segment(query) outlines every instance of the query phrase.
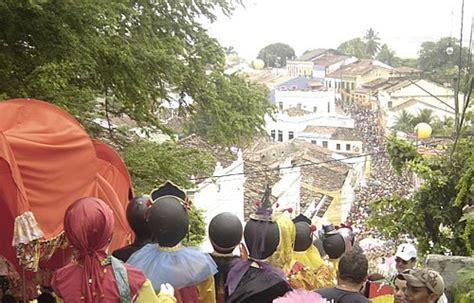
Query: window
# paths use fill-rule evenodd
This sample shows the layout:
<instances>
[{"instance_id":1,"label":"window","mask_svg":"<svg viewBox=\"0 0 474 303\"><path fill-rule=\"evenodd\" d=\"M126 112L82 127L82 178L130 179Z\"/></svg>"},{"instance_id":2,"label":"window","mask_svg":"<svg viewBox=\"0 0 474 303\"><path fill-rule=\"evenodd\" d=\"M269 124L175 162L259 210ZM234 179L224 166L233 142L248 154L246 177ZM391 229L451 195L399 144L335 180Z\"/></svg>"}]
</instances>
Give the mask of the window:
<instances>
[{"instance_id":1,"label":"window","mask_svg":"<svg viewBox=\"0 0 474 303\"><path fill-rule=\"evenodd\" d=\"M294 138L294 132L293 131L289 131L288 138L289 136L289 140L290 140Z\"/></svg>"},{"instance_id":2,"label":"window","mask_svg":"<svg viewBox=\"0 0 474 303\"><path fill-rule=\"evenodd\" d=\"M282 142L283 140L283 132L280 130L278 130L278 141Z\"/></svg>"},{"instance_id":3,"label":"window","mask_svg":"<svg viewBox=\"0 0 474 303\"><path fill-rule=\"evenodd\" d=\"M283 102L279 102L279 109L282 110L283 110Z\"/></svg>"},{"instance_id":4,"label":"window","mask_svg":"<svg viewBox=\"0 0 474 303\"><path fill-rule=\"evenodd\" d=\"M311 140L311 143L316 145L317 143L317 141L315 140Z\"/></svg>"},{"instance_id":5,"label":"window","mask_svg":"<svg viewBox=\"0 0 474 303\"><path fill-rule=\"evenodd\" d=\"M271 130L271 136L274 141L276 137L276 133L275 130Z\"/></svg>"},{"instance_id":6,"label":"window","mask_svg":"<svg viewBox=\"0 0 474 303\"><path fill-rule=\"evenodd\" d=\"M351 90L355 90L354 89L355 84L353 83L351 83Z\"/></svg>"},{"instance_id":7,"label":"window","mask_svg":"<svg viewBox=\"0 0 474 303\"><path fill-rule=\"evenodd\" d=\"M331 102L328 102L327 107L328 113L330 113L331 108L330 103Z\"/></svg>"},{"instance_id":8,"label":"window","mask_svg":"<svg viewBox=\"0 0 474 303\"><path fill-rule=\"evenodd\" d=\"M388 108L392 108L393 106L393 102L392 101L388 101L388 105L387 103Z\"/></svg>"},{"instance_id":9,"label":"window","mask_svg":"<svg viewBox=\"0 0 474 303\"><path fill-rule=\"evenodd\" d=\"M351 148L350 144L346 144L346 151L350 151L351 149Z\"/></svg>"},{"instance_id":10,"label":"window","mask_svg":"<svg viewBox=\"0 0 474 303\"><path fill-rule=\"evenodd\" d=\"M328 148L328 141L322 141L322 144L324 148Z\"/></svg>"},{"instance_id":11,"label":"window","mask_svg":"<svg viewBox=\"0 0 474 303\"><path fill-rule=\"evenodd\" d=\"M317 107L315 107L317 106L313 107L313 112L316 113L317 111Z\"/></svg>"},{"instance_id":12,"label":"window","mask_svg":"<svg viewBox=\"0 0 474 303\"><path fill-rule=\"evenodd\" d=\"M336 150L341 150L341 144L337 143L339 144L336 144Z\"/></svg>"},{"instance_id":13,"label":"window","mask_svg":"<svg viewBox=\"0 0 474 303\"><path fill-rule=\"evenodd\" d=\"M330 87L331 89L331 85L332 85L330 81L328 84L329 89Z\"/></svg>"}]
</instances>

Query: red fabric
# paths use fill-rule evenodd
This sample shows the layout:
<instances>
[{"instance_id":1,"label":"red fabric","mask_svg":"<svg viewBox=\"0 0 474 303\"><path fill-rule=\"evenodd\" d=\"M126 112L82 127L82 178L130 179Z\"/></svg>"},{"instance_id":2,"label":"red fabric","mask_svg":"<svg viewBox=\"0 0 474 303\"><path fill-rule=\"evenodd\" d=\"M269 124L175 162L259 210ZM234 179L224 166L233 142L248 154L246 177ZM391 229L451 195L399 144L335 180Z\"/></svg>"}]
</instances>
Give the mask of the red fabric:
<instances>
[{"instance_id":1,"label":"red fabric","mask_svg":"<svg viewBox=\"0 0 474 303\"><path fill-rule=\"evenodd\" d=\"M132 199L134 196L132 184L128 169L119 154L113 149L99 140L93 139L92 141L94 146L97 158L97 167L99 172L113 187L120 197L128 196L128 199ZM125 209L129 202L124 200L125 201L121 201Z\"/></svg>"},{"instance_id":2,"label":"red fabric","mask_svg":"<svg viewBox=\"0 0 474 303\"><path fill-rule=\"evenodd\" d=\"M57 275L53 278L53 287L66 302L70 302L69 298L77 298L84 297L86 303L99 302L104 302L104 298L119 298L117 286L111 267L107 266L105 272L101 262L106 256L106 249L113 232L114 224L114 220L112 211L102 200L95 198L82 198L70 205L66 212L64 220L64 229L66 236L69 241L78 251L79 255L77 260L78 264L72 263L61 269ZM132 295L134 296L139 288L136 284L138 282L142 284L145 280L143 274L129 277L131 285L132 283L136 291Z\"/></svg>"},{"instance_id":3,"label":"red fabric","mask_svg":"<svg viewBox=\"0 0 474 303\"><path fill-rule=\"evenodd\" d=\"M198 291L196 286L191 286L189 287L181 288L175 290L175 297L177 301L177 303L198 303L199 301L199 296Z\"/></svg>"},{"instance_id":4,"label":"red fabric","mask_svg":"<svg viewBox=\"0 0 474 303\"><path fill-rule=\"evenodd\" d=\"M67 113L52 104L32 99L15 99L0 102L0 210L0 222L2 222L2 233L0 233L0 253L15 265L20 276L22 271L15 256L15 251L12 245L15 218L28 211L32 212L46 240L51 239L63 231L63 219L65 211L72 202L83 197L98 197L107 203L114 212L115 222L114 236L110 246L111 250L124 246L130 234L130 230L125 217L125 206L128 202L132 184L126 168L117 153L99 141L93 142L77 121ZM60 249L60 257L53 256L50 262L41 262L38 274L42 273L42 265L55 270L68 262L67 254L63 257ZM27 272L28 282L32 280Z\"/></svg>"},{"instance_id":5,"label":"red fabric","mask_svg":"<svg viewBox=\"0 0 474 303\"><path fill-rule=\"evenodd\" d=\"M71 278L71 276L81 276L83 273L82 266L71 263L56 271L51 283L54 290L57 295L62 298L64 302L73 303L83 303L88 301L81 300L81 285L78 281ZM101 297L96 297L94 302L111 303L119 302L120 294L119 296L118 286L113 273L112 267L109 265L102 268L105 272L102 279L102 286L103 292ZM132 296L133 297L137 295L146 278L141 270L132 267L126 264L124 264L127 270L130 288ZM61 284L61 290L56 286Z\"/></svg>"},{"instance_id":6,"label":"red fabric","mask_svg":"<svg viewBox=\"0 0 474 303\"><path fill-rule=\"evenodd\" d=\"M380 296L394 294L394 289L389 285L371 281L370 283L369 281L369 298L375 298Z\"/></svg>"}]
</instances>

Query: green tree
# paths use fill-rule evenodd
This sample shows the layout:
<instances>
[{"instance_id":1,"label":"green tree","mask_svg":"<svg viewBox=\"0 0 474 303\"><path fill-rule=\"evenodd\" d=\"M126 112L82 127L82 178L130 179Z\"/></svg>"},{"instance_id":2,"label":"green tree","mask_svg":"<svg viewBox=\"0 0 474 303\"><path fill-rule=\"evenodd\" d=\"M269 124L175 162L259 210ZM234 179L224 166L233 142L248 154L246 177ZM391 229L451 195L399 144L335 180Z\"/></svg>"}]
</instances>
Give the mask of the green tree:
<instances>
[{"instance_id":1,"label":"green tree","mask_svg":"<svg viewBox=\"0 0 474 303\"><path fill-rule=\"evenodd\" d=\"M431 41L423 42L419 51L418 64L418 68L425 72L428 78L439 83L448 83L453 84L454 80L457 76L459 61L459 54L460 50L459 41L449 37L445 37L435 42ZM462 51L462 59L461 66L467 66L469 58L469 50L464 47ZM449 55L447 51L448 47L452 48L453 53Z\"/></svg>"},{"instance_id":2,"label":"green tree","mask_svg":"<svg viewBox=\"0 0 474 303\"><path fill-rule=\"evenodd\" d=\"M337 48L338 51L344 54L354 56L358 58L368 58L371 56L367 54L366 49L366 45L362 39L360 38L355 38L350 40L349 40L340 44Z\"/></svg>"},{"instance_id":3,"label":"green tree","mask_svg":"<svg viewBox=\"0 0 474 303\"><path fill-rule=\"evenodd\" d=\"M258 134L264 132L264 117L265 113L270 113L275 109L267 100L267 90L263 87L247 80L237 75L228 75L216 74L211 76L214 80L211 87L203 88L203 94L212 95L205 91L208 89L215 93L212 96L213 99L208 102L198 103L195 108L196 112L192 119L188 119L187 128L187 133L195 133L205 138L212 144L220 143L225 146L244 146L251 142L254 137Z\"/></svg>"},{"instance_id":4,"label":"green tree","mask_svg":"<svg viewBox=\"0 0 474 303\"><path fill-rule=\"evenodd\" d=\"M141 140L137 142L131 142L122 152L124 160L127 165L134 184L136 194L147 194L167 180L171 180L183 188L188 188L192 187L191 176L211 175L213 171L215 163L214 157L206 150L199 148L190 148L181 146L173 142L159 144L145 140ZM203 211L193 206L189 211L190 219L190 233L183 243L190 246L199 245L203 240L206 232Z\"/></svg>"},{"instance_id":5,"label":"green tree","mask_svg":"<svg viewBox=\"0 0 474 303\"><path fill-rule=\"evenodd\" d=\"M86 0L82 1L36 0L7 0L0 2L0 94L9 97L27 97L47 100L60 106L78 118L89 131L94 130L93 118L125 115L136 121L141 126L151 126L163 128L158 117L160 105L171 98L171 94L186 95L193 99L195 107L183 106L183 111L198 115L200 109L212 108L216 109L225 104L222 99L214 97L224 92L214 91L216 78L224 78L225 51L198 21L203 20L215 21L218 10L230 15L235 2L231 0L201 0L179 1L169 0L145 2L119 0L115 1ZM262 112L249 112L245 114L252 117L246 123L237 127L262 128L250 123L263 121L263 117L254 117ZM241 93L252 96L255 85L239 87ZM97 97L102 97L103 102L97 102ZM217 115L214 119L227 118Z\"/></svg>"},{"instance_id":6,"label":"green tree","mask_svg":"<svg viewBox=\"0 0 474 303\"><path fill-rule=\"evenodd\" d=\"M265 62L265 66L270 67L282 67L286 66L286 61L291 58L295 57L295 52L293 48L286 44L282 43L274 43L266 46L259 51L257 58L262 60Z\"/></svg>"},{"instance_id":7,"label":"green tree","mask_svg":"<svg viewBox=\"0 0 474 303\"><path fill-rule=\"evenodd\" d=\"M414 123L414 119L415 117L410 113L405 110L402 110L398 116L396 118L394 126L392 127L394 130L401 131L407 133L413 133L415 124Z\"/></svg>"},{"instance_id":8,"label":"green tree","mask_svg":"<svg viewBox=\"0 0 474 303\"><path fill-rule=\"evenodd\" d=\"M400 58L396 57L395 51L391 50L388 46L387 44L383 44L375 58L380 61L388 65L393 66L399 66L400 64Z\"/></svg>"},{"instance_id":9,"label":"green tree","mask_svg":"<svg viewBox=\"0 0 474 303\"><path fill-rule=\"evenodd\" d=\"M366 33L364 37L364 39L366 50L366 54L371 57L369 58L374 58L377 53L379 52L380 48L380 38L378 37L378 33L377 33L371 28L369 28Z\"/></svg>"},{"instance_id":10,"label":"green tree","mask_svg":"<svg viewBox=\"0 0 474 303\"><path fill-rule=\"evenodd\" d=\"M419 123L424 123L431 124L434 118L433 114L433 110L429 109L419 109L416 115L413 120L414 127L415 126Z\"/></svg>"},{"instance_id":11,"label":"green tree","mask_svg":"<svg viewBox=\"0 0 474 303\"><path fill-rule=\"evenodd\" d=\"M137 194L150 193L154 188L168 180L173 182L184 188L192 187L191 176L208 175L212 174L216 159L207 151L200 148L189 148L181 146L174 142L169 142L160 144L145 140L130 143L122 152L123 157L133 180L135 190Z\"/></svg>"},{"instance_id":12,"label":"green tree","mask_svg":"<svg viewBox=\"0 0 474 303\"><path fill-rule=\"evenodd\" d=\"M394 239L401 235L407 234L417 239L419 250L422 254L451 252L455 255L472 255L474 251L472 245L474 241L474 225L472 221L462 219L464 206L472 203L474 196L474 189L472 185L474 180L474 142L472 138L462 139L453 155L447 154L426 158L417 153L415 146L407 141L389 137L387 148L392 166L401 174L409 174L422 180L420 185L409 197L391 196L370 202L371 213L368 221L370 225L374 226L386 237Z\"/></svg>"}]
</instances>

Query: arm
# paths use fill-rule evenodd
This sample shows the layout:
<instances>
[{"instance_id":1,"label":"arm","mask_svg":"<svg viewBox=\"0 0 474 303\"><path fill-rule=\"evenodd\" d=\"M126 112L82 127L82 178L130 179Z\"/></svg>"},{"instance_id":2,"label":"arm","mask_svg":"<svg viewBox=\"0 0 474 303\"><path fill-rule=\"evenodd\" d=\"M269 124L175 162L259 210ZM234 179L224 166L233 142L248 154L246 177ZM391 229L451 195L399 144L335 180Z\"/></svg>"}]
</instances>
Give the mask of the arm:
<instances>
[{"instance_id":1,"label":"arm","mask_svg":"<svg viewBox=\"0 0 474 303\"><path fill-rule=\"evenodd\" d=\"M150 281L146 280L141 287L136 299L134 302L139 303L175 303L176 299L172 296L168 294L161 293L157 295L156 295L152 285Z\"/></svg>"}]
</instances>

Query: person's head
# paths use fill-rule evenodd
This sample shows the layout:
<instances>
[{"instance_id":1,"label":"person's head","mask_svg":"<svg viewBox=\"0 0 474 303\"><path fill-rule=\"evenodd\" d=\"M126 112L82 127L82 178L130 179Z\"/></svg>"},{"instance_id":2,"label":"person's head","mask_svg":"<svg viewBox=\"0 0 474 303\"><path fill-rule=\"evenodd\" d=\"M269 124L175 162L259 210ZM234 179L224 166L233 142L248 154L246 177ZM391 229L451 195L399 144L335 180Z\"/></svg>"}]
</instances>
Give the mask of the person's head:
<instances>
[{"instance_id":1,"label":"person's head","mask_svg":"<svg viewBox=\"0 0 474 303\"><path fill-rule=\"evenodd\" d=\"M143 239L147 239L151 238L151 234L149 229L146 223L145 217L145 213L148 208L148 201L150 201L150 197L145 195L135 197L129 201L127 208L126 213L127 220L131 228L135 234L137 238Z\"/></svg>"},{"instance_id":2,"label":"person's head","mask_svg":"<svg viewBox=\"0 0 474 303\"><path fill-rule=\"evenodd\" d=\"M395 255L396 269L398 273L402 273L404 271L408 269L412 269L415 267L416 263L417 251L415 247L411 244L407 243L404 243L399 246Z\"/></svg>"},{"instance_id":3,"label":"person's head","mask_svg":"<svg viewBox=\"0 0 474 303\"><path fill-rule=\"evenodd\" d=\"M79 252L79 258L83 257L91 251L105 255L105 251L112 236L114 225L114 217L111 209L100 199L92 197L87 197L77 200L68 207L65 213L64 222L64 231L69 243L73 245Z\"/></svg>"},{"instance_id":4,"label":"person's head","mask_svg":"<svg viewBox=\"0 0 474 303\"><path fill-rule=\"evenodd\" d=\"M224 212L219 214L212 219L209 225L208 232L211 243L215 251L219 253L231 253L237 245L241 242L243 233L243 228L241 223L238 217L233 214L228 212Z\"/></svg>"},{"instance_id":5,"label":"person's head","mask_svg":"<svg viewBox=\"0 0 474 303\"><path fill-rule=\"evenodd\" d=\"M158 198L153 203L153 204L147 212L146 220L149 227L154 238L161 247L173 247L179 244L185 237L188 232L189 224L189 215L184 205L184 201L175 196L167 195Z\"/></svg>"},{"instance_id":6,"label":"person's head","mask_svg":"<svg viewBox=\"0 0 474 303\"><path fill-rule=\"evenodd\" d=\"M423 268L421 269L417 269L409 270L405 271L397 276L397 277L406 281L407 285L405 292L406 300L407 303L435 303L443 295L444 289L444 281L440 274L433 270Z\"/></svg>"},{"instance_id":7,"label":"person's head","mask_svg":"<svg viewBox=\"0 0 474 303\"><path fill-rule=\"evenodd\" d=\"M357 250L352 250L343 254L339 261L338 270L338 283L342 282L347 283L354 284L358 284L362 285L366 281L368 274L368 261L365 255Z\"/></svg>"},{"instance_id":8,"label":"person's head","mask_svg":"<svg viewBox=\"0 0 474 303\"><path fill-rule=\"evenodd\" d=\"M394 282L395 294L395 303L404 303L408 302L406 300L405 293L407 285L406 281L397 277Z\"/></svg>"}]
</instances>

